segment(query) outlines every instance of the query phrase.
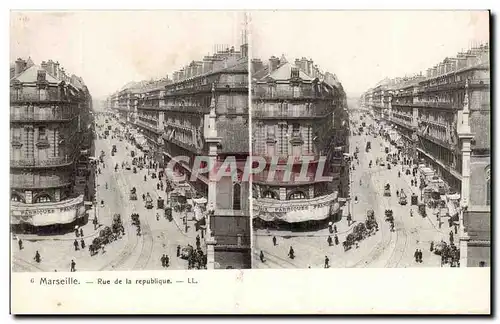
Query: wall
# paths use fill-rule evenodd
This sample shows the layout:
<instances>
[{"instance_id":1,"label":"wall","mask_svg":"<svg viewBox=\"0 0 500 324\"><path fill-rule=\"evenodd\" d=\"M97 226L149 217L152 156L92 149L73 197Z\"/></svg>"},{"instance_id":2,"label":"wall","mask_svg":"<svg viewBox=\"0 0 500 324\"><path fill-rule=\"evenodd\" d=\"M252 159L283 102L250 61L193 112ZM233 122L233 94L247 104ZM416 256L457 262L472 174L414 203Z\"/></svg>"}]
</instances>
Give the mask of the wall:
<instances>
[{"instance_id":1,"label":"wall","mask_svg":"<svg viewBox=\"0 0 500 324\"><path fill-rule=\"evenodd\" d=\"M490 157L479 157L471 156L471 160L470 167L471 171L470 182L470 205L486 205L487 185L486 181L487 175L487 170L490 166Z\"/></svg>"}]
</instances>

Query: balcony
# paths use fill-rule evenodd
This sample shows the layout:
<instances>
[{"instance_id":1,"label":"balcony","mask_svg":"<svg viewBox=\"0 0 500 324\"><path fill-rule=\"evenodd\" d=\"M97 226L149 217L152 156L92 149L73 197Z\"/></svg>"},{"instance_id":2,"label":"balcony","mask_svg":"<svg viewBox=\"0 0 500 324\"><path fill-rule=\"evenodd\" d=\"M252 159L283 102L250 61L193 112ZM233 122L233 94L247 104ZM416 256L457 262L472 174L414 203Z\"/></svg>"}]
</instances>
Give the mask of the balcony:
<instances>
[{"instance_id":1,"label":"balcony","mask_svg":"<svg viewBox=\"0 0 500 324\"><path fill-rule=\"evenodd\" d=\"M322 180L316 179L316 172L307 172L305 176L303 177L300 176L300 172L291 172L288 179L284 177L288 176L285 171L277 171L273 174L268 171L264 171L259 173L252 176L253 183L271 184L276 185L288 186L286 185L294 186L303 185L327 181L323 179Z\"/></svg>"},{"instance_id":2,"label":"balcony","mask_svg":"<svg viewBox=\"0 0 500 324\"><path fill-rule=\"evenodd\" d=\"M40 179L36 181L33 178L29 179L24 178L22 179L11 179L10 184L11 188L20 189L29 189L52 188L65 187L71 185L71 181L67 178L57 179Z\"/></svg>"},{"instance_id":3,"label":"balcony","mask_svg":"<svg viewBox=\"0 0 500 324\"><path fill-rule=\"evenodd\" d=\"M163 108L167 111L180 112L184 113L199 114L205 114L209 112L209 109L198 105L188 105L190 106L185 105L179 106L181 105L168 105Z\"/></svg>"},{"instance_id":4,"label":"balcony","mask_svg":"<svg viewBox=\"0 0 500 324\"><path fill-rule=\"evenodd\" d=\"M69 121L78 116L74 113L70 112L42 113L32 113L20 112L10 113L10 122L29 122L48 121L46 122L53 121Z\"/></svg>"},{"instance_id":5,"label":"balcony","mask_svg":"<svg viewBox=\"0 0 500 324\"><path fill-rule=\"evenodd\" d=\"M158 105L159 106L155 105L138 105L137 108L139 110L163 110L163 108Z\"/></svg>"},{"instance_id":6,"label":"balcony","mask_svg":"<svg viewBox=\"0 0 500 324\"><path fill-rule=\"evenodd\" d=\"M394 118L394 113L391 119L390 117L390 121L399 125L410 129L414 129L415 128L412 124L412 123L405 120L401 118L395 117Z\"/></svg>"},{"instance_id":7,"label":"balcony","mask_svg":"<svg viewBox=\"0 0 500 324\"><path fill-rule=\"evenodd\" d=\"M445 91L457 89L464 89L467 81L463 80L449 83L437 84L426 85L421 87L418 92L420 93ZM489 77L484 79L477 79L469 80L469 88L475 88L490 87L490 81Z\"/></svg>"},{"instance_id":8,"label":"balcony","mask_svg":"<svg viewBox=\"0 0 500 324\"><path fill-rule=\"evenodd\" d=\"M446 109L453 109L454 107L454 103L450 101L416 101L411 104L409 104L410 106L417 107L435 108Z\"/></svg>"},{"instance_id":9,"label":"balcony","mask_svg":"<svg viewBox=\"0 0 500 324\"><path fill-rule=\"evenodd\" d=\"M288 90L273 90L271 91L267 89L260 87L262 88L255 89L254 93L251 98L262 99L294 99L298 100L305 99L318 99L329 98L317 92L315 92L312 88L308 89L301 89L296 91Z\"/></svg>"},{"instance_id":10,"label":"balcony","mask_svg":"<svg viewBox=\"0 0 500 324\"><path fill-rule=\"evenodd\" d=\"M158 126L150 124L139 119L140 120L136 120L136 125L140 127L142 127L149 130L154 132L158 134L160 134L162 131Z\"/></svg>"},{"instance_id":11,"label":"balcony","mask_svg":"<svg viewBox=\"0 0 500 324\"><path fill-rule=\"evenodd\" d=\"M242 82L220 82L215 84L215 89L218 90L236 89L243 90L248 90L248 85L249 87L248 81L244 81Z\"/></svg>"},{"instance_id":12,"label":"balcony","mask_svg":"<svg viewBox=\"0 0 500 324\"><path fill-rule=\"evenodd\" d=\"M28 93L24 92L18 96L13 92L11 90L10 101L12 103L34 102L51 103L69 102L70 97L65 98L59 94L52 93L48 92L46 96L42 96L37 93Z\"/></svg>"},{"instance_id":13,"label":"balcony","mask_svg":"<svg viewBox=\"0 0 500 324\"><path fill-rule=\"evenodd\" d=\"M36 159L10 160L10 164L11 168L17 168L30 167L39 168L56 167L60 167L67 166L73 164L75 157L73 156L71 157L60 157L41 160Z\"/></svg>"},{"instance_id":14,"label":"balcony","mask_svg":"<svg viewBox=\"0 0 500 324\"><path fill-rule=\"evenodd\" d=\"M175 88L171 88L167 89L165 94L164 97L176 96L194 93L210 92L212 88L212 84L206 84L202 85L199 85L188 87L176 89Z\"/></svg>"},{"instance_id":15,"label":"balcony","mask_svg":"<svg viewBox=\"0 0 500 324\"><path fill-rule=\"evenodd\" d=\"M448 149L450 150L454 150L456 148L453 144L441 139L436 137L433 135L429 134L425 134L421 131L417 131L418 136L419 136L428 140L433 143Z\"/></svg>"},{"instance_id":16,"label":"balcony","mask_svg":"<svg viewBox=\"0 0 500 324\"><path fill-rule=\"evenodd\" d=\"M315 110L313 107L308 110L299 110L301 111L293 110L276 110L270 111L256 110L252 110L252 118L261 119L306 119L323 118L328 116L329 112L325 109L319 110Z\"/></svg>"},{"instance_id":17,"label":"balcony","mask_svg":"<svg viewBox=\"0 0 500 324\"><path fill-rule=\"evenodd\" d=\"M246 248L244 249L250 248L250 244L251 240L249 235L245 235L241 234L243 235L215 235L216 244L216 248L226 247L235 248Z\"/></svg>"}]
</instances>

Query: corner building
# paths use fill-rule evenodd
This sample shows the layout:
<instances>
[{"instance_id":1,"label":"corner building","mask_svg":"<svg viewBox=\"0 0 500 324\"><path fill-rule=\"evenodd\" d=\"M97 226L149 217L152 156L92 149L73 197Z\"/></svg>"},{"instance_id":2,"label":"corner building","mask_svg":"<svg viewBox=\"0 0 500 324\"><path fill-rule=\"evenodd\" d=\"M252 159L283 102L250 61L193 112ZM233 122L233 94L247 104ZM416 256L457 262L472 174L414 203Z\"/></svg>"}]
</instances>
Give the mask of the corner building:
<instances>
[{"instance_id":1,"label":"corner building","mask_svg":"<svg viewBox=\"0 0 500 324\"><path fill-rule=\"evenodd\" d=\"M305 227L310 222L337 221L341 219L339 197L347 197L349 193L349 168L343 156L349 152L348 141L348 120L345 94L341 85L332 73L322 73L312 60L304 58L296 60L294 64L288 62L285 57L279 58L273 56L265 66L260 59L252 59L252 137L253 155L266 158L265 170L253 176L253 218L255 226L290 226L295 223ZM306 158L308 162L306 179L298 179ZM316 177L317 172L319 176L332 177L332 181ZM290 178L285 174L291 171ZM322 157L324 162L319 162Z\"/></svg>"},{"instance_id":2,"label":"corner building","mask_svg":"<svg viewBox=\"0 0 500 324\"><path fill-rule=\"evenodd\" d=\"M47 226L71 224L85 217L84 201L93 201L95 192L93 168L89 164L89 155L93 150L93 142L94 138L91 96L82 79L74 75L70 76L60 67L58 62L49 61L37 66L30 60L18 59L11 70L10 91L10 169L11 191L11 224L16 228L43 231Z\"/></svg>"}]
</instances>

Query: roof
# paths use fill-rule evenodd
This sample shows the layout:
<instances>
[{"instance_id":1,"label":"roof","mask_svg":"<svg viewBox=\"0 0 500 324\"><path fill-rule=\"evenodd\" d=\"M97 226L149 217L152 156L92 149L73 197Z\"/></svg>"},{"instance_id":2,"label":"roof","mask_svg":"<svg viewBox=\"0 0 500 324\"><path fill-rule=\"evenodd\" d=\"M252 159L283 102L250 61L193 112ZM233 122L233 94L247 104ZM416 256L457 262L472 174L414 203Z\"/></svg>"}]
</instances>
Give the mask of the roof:
<instances>
[{"instance_id":1,"label":"roof","mask_svg":"<svg viewBox=\"0 0 500 324\"><path fill-rule=\"evenodd\" d=\"M291 69L296 67L290 64L291 63L286 62L280 66L274 71L266 76L272 79L277 80L289 80L291 77ZM303 71L299 70L299 77L304 80L312 81L314 79L310 77L310 76L303 72Z\"/></svg>"},{"instance_id":2,"label":"roof","mask_svg":"<svg viewBox=\"0 0 500 324\"><path fill-rule=\"evenodd\" d=\"M41 70L46 71L37 65L33 65L12 79L13 80L17 80L20 82L25 83L36 82L38 78L38 71ZM47 82L52 83L57 83L61 82L50 75L47 71L46 76L46 78Z\"/></svg>"},{"instance_id":3,"label":"roof","mask_svg":"<svg viewBox=\"0 0 500 324\"><path fill-rule=\"evenodd\" d=\"M235 119L218 119L216 122L217 135L222 138L220 153L249 153L248 127L248 123L246 121L242 121Z\"/></svg>"}]
</instances>

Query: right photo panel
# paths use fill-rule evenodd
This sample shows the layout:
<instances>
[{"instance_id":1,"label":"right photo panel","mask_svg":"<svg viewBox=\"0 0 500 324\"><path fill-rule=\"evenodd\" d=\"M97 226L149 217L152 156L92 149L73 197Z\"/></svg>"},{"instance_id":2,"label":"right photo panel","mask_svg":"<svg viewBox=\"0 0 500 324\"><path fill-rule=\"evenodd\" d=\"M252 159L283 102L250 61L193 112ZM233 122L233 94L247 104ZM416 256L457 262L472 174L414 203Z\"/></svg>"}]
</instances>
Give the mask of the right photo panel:
<instances>
[{"instance_id":1,"label":"right photo panel","mask_svg":"<svg viewBox=\"0 0 500 324\"><path fill-rule=\"evenodd\" d=\"M490 70L489 13L484 11L255 11L251 13L251 139L253 162L252 192L253 268L325 268L490 267Z\"/></svg>"}]
</instances>

